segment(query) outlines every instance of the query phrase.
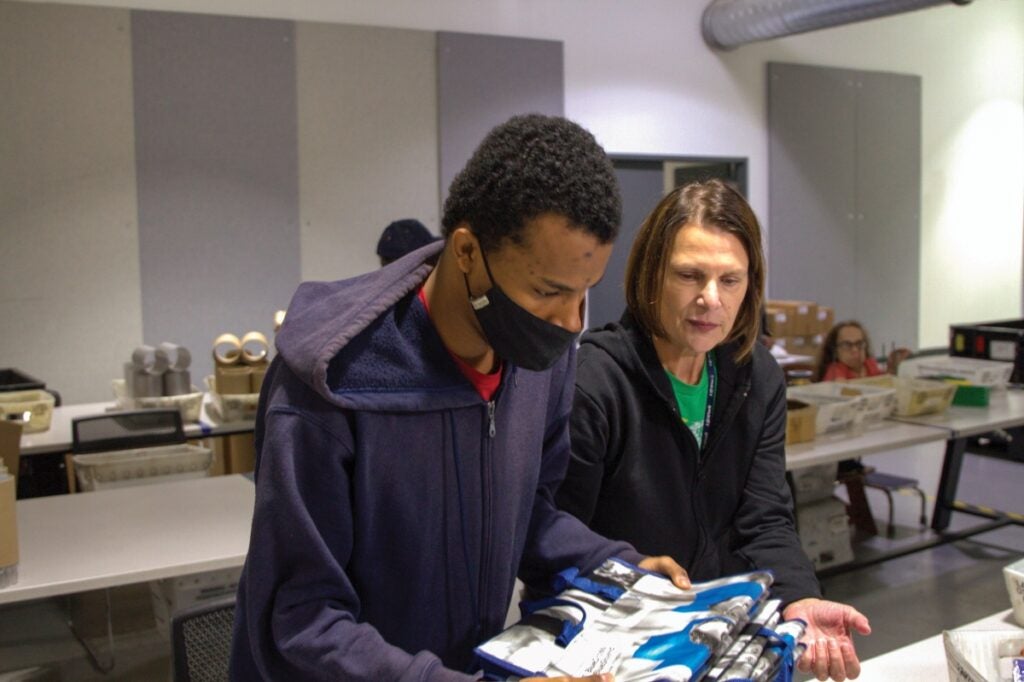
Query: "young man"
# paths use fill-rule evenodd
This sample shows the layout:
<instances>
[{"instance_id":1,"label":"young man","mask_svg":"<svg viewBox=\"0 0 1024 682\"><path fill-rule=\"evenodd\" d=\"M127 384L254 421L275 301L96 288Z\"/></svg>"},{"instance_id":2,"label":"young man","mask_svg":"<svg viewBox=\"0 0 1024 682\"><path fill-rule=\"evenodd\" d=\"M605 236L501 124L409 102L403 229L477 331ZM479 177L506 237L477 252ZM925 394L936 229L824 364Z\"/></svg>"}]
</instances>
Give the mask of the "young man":
<instances>
[{"instance_id":1,"label":"young man","mask_svg":"<svg viewBox=\"0 0 1024 682\"><path fill-rule=\"evenodd\" d=\"M233 679L470 680L473 647L501 630L517 573L535 584L569 565L589 571L613 555L668 574L681 588L689 585L683 569L666 557L643 558L626 543L606 540L554 506L552 497L567 464L576 336L581 329L584 294L603 274L619 222L620 204L611 165L591 134L563 118L519 116L492 131L453 183L443 216L445 243L429 245L381 270L337 283L304 283L295 295L277 339L278 354L265 380L257 429L256 506L249 554L239 587L231 674Z\"/></svg>"}]
</instances>

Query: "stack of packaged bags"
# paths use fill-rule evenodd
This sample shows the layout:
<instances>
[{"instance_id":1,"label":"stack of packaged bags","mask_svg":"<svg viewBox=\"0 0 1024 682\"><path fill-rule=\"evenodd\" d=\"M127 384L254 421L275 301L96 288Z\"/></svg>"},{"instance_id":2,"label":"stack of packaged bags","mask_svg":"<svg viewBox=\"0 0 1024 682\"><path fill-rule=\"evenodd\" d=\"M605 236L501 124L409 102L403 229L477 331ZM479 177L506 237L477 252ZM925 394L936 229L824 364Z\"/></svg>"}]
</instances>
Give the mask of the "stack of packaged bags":
<instances>
[{"instance_id":1,"label":"stack of packaged bags","mask_svg":"<svg viewBox=\"0 0 1024 682\"><path fill-rule=\"evenodd\" d=\"M797 643L805 628L803 621L781 621L780 601L768 598L773 575L765 570L694 584L690 590L678 590L667 578L611 558L585 577L572 568L556 576L554 596L520 604L523 619L475 649L481 669L492 679L505 679L511 676L585 676L605 672L614 673L617 682L645 681L750 680L765 682L788 680L804 647Z\"/></svg>"}]
</instances>

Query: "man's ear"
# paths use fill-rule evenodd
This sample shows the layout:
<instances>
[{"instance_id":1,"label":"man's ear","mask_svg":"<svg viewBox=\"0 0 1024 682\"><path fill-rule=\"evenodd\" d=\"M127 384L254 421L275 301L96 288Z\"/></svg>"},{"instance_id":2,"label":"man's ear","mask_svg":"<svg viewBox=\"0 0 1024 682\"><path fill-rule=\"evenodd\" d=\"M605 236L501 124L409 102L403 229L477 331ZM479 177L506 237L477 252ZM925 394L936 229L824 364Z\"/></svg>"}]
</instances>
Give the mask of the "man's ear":
<instances>
[{"instance_id":1,"label":"man's ear","mask_svg":"<svg viewBox=\"0 0 1024 682\"><path fill-rule=\"evenodd\" d=\"M453 251L458 268L465 274L469 274L475 261L479 258L481 253L479 241L469 228L467 223L463 222L453 230L449 238L450 247Z\"/></svg>"}]
</instances>

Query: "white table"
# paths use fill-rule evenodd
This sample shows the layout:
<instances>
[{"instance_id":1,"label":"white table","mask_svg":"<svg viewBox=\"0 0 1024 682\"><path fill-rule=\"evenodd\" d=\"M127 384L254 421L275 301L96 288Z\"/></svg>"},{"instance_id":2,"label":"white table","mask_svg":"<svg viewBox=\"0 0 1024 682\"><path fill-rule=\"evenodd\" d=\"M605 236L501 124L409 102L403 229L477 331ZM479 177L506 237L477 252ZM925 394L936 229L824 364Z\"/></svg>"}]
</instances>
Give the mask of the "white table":
<instances>
[{"instance_id":1,"label":"white table","mask_svg":"<svg viewBox=\"0 0 1024 682\"><path fill-rule=\"evenodd\" d=\"M23 433L20 442L21 455L64 453L71 451L72 439L72 421L76 418L106 414L117 410L117 404L113 401L62 406L54 409L49 430L33 433ZM208 393L204 394L199 423L184 423L185 437L193 439L252 432L254 427L254 421L221 422L214 420L208 413L207 408L210 398Z\"/></svg>"},{"instance_id":2,"label":"white table","mask_svg":"<svg viewBox=\"0 0 1024 682\"><path fill-rule=\"evenodd\" d=\"M861 674L857 682L934 682L948 679L945 652L941 632L931 637L862 662ZM1014 620L1011 611L1007 609L966 625L962 628L974 630L1023 630Z\"/></svg>"},{"instance_id":3,"label":"white table","mask_svg":"<svg viewBox=\"0 0 1024 682\"><path fill-rule=\"evenodd\" d=\"M0 604L9 603L241 566L247 553L256 486L243 475L231 475L19 500L17 504L20 561L18 583L0 590Z\"/></svg>"},{"instance_id":4,"label":"white table","mask_svg":"<svg viewBox=\"0 0 1024 682\"><path fill-rule=\"evenodd\" d=\"M790 471L821 464L932 442L946 441L950 433L944 429L885 420L856 433L846 431L819 435L811 442L785 445L786 459L786 468Z\"/></svg>"},{"instance_id":5,"label":"white table","mask_svg":"<svg viewBox=\"0 0 1024 682\"><path fill-rule=\"evenodd\" d=\"M910 417L893 417L900 422L943 428L952 432L952 438L966 438L999 429L1024 425L1024 390L1015 389L994 390L990 395L990 404L986 407L974 407L952 406L943 413L939 414Z\"/></svg>"},{"instance_id":6,"label":"white table","mask_svg":"<svg viewBox=\"0 0 1024 682\"><path fill-rule=\"evenodd\" d=\"M898 417L902 422L946 429L949 433L932 521L932 529L943 532L949 525L953 510L964 511L955 507L954 503L968 438L997 429L1024 426L1024 391L1017 389L1006 389L993 392L990 397L990 404L986 407L970 407L952 406L945 413L915 417ZM1004 515L971 511L970 513L992 519L999 523L1010 523Z\"/></svg>"}]
</instances>

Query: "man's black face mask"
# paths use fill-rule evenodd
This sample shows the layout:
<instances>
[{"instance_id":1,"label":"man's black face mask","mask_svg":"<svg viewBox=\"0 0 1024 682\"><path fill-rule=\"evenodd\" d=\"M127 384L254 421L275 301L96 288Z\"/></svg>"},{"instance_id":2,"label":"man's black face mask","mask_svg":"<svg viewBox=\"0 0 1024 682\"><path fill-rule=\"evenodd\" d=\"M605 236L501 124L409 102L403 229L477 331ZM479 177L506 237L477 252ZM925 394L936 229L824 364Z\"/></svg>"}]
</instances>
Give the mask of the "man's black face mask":
<instances>
[{"instance_id":1,"label":"man's black face mask","mask_svg":"<svg viewBox=\"0 0 1024 682\"><path fill-rule=\"evenodd\" d=\"M464 273L464 278L471 305L489 343L499 357L525 369L539 371L550 368L566 351L575 338L576 334L536 316L517 304L503 292L493 277L486 258L481 249L481 254L492 287L478 297L473 297L468 284L468 278Z\"/></svg>"}]
</instances>

